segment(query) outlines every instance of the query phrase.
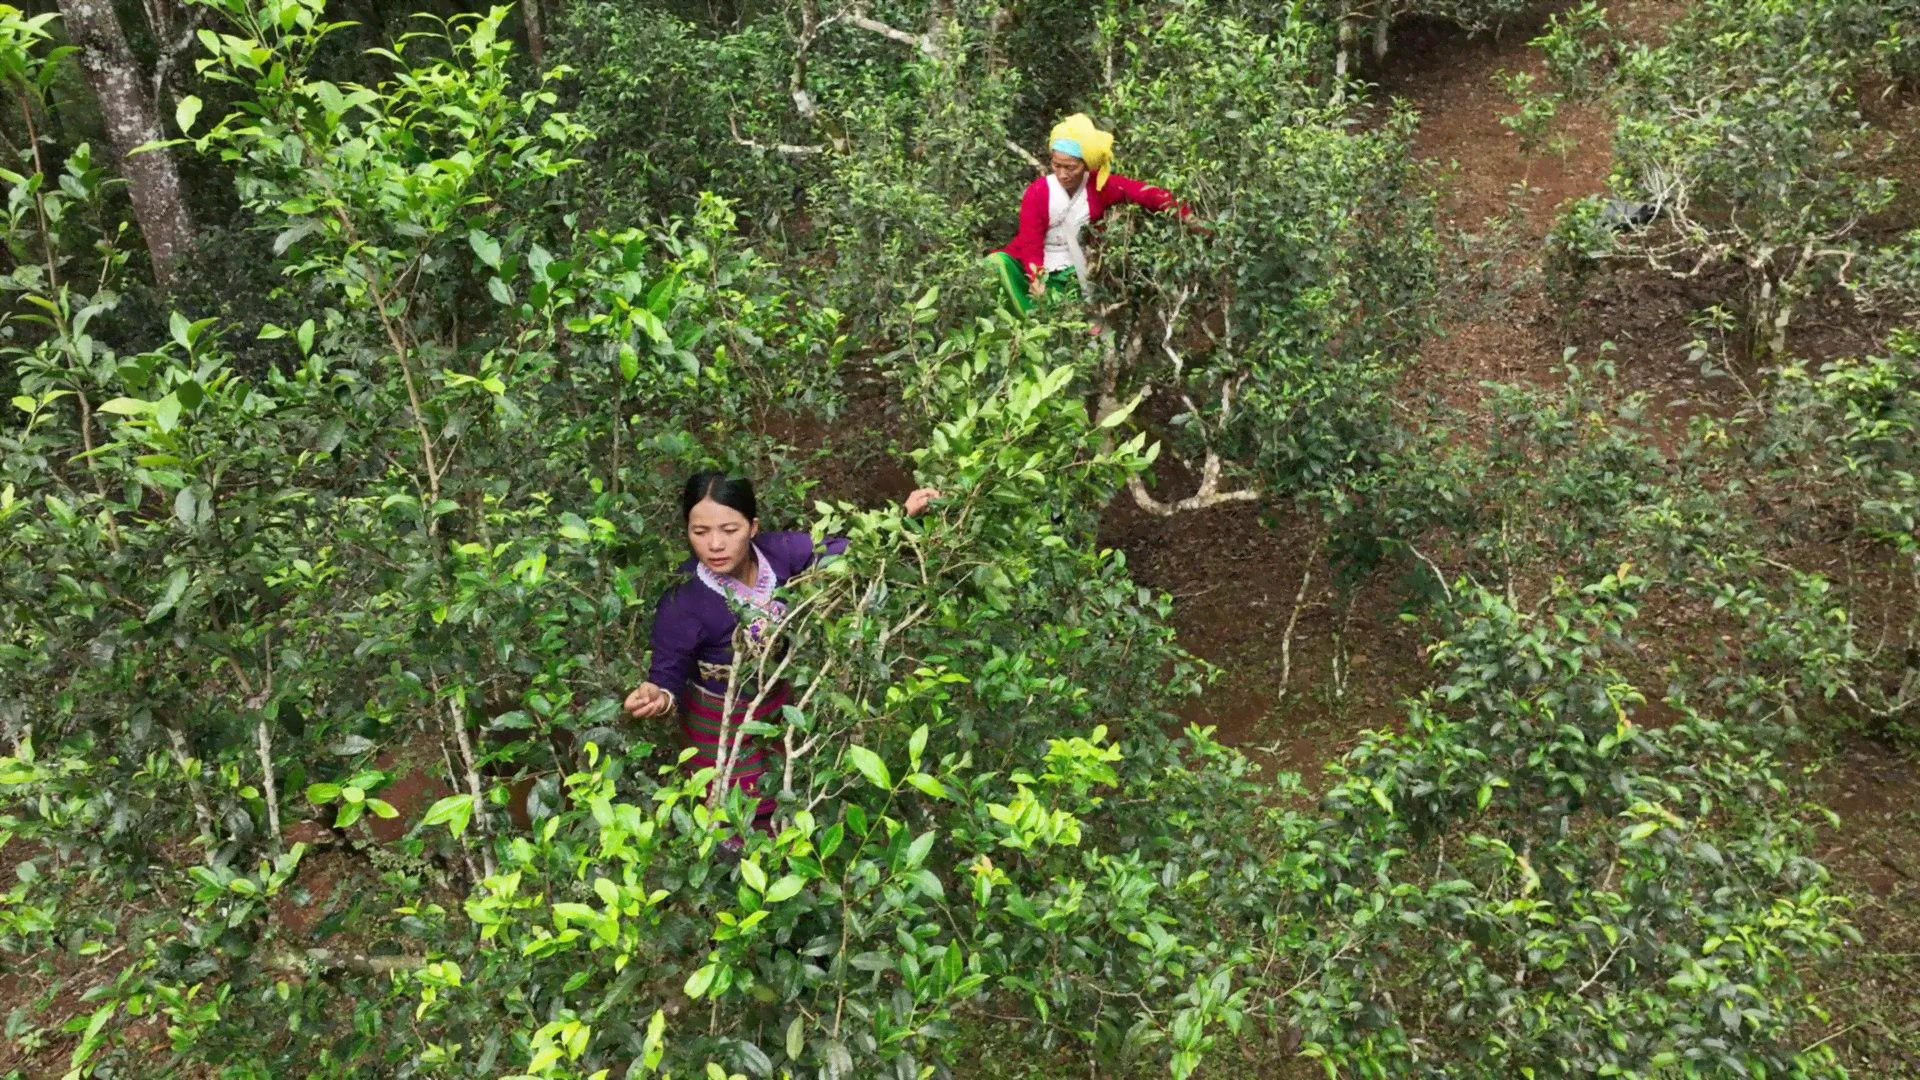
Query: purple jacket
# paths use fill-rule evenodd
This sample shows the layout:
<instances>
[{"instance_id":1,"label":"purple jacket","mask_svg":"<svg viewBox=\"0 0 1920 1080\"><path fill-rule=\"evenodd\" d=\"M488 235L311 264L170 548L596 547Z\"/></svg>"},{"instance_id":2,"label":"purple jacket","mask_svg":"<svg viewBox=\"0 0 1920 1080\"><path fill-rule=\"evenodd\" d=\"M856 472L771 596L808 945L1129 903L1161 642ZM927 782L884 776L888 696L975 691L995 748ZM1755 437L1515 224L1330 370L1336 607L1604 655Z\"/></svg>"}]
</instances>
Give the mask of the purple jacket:
<instances>
[{"instance_id":1,"label":"purple jacket","mask_svg":"<svg viewBox=\"0 0 1920 1080\"><path fill-rule=\"evenodd\" d=\"M696 559L689 558L680 568L689 578L666 593L659 603L651 636L652 656L649 681L680 701L690 680L715 693L725 693L726 675L703 676L702 667L711 672L729 667L733 661L733 640L739 619L726 598L695 575ZM844 554L849 542L842 538L828 539L817 548L810 534L803 532L777 532L760 534L752 542L759 558L773 570L777 586L814 565L818 557Z\"/></svg>"}]
</instances>

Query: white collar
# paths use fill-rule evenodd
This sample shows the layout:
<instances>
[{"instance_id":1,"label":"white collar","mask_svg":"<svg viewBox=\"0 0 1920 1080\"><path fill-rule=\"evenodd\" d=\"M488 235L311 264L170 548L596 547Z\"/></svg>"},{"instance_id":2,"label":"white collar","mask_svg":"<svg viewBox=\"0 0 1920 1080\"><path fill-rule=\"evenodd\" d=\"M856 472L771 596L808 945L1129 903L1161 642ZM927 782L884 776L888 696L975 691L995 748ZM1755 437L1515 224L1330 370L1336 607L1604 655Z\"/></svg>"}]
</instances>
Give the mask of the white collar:
<instances>
[{"instance_id":1,"label":"white collar","mask_svg":"<svg viewBox=\"0 0 1920 1080\"><path fill-rule=\"evenodd\" d=\"M770 562L756 544L751 544L757 566L756 580L754 586L747 586L731 576L715 573L704 561L696 561L695 572L697 579L725 599L737 599L764 610L774 606L773 595L776 584L774 571Z\"/></svg>"}]
</instances>

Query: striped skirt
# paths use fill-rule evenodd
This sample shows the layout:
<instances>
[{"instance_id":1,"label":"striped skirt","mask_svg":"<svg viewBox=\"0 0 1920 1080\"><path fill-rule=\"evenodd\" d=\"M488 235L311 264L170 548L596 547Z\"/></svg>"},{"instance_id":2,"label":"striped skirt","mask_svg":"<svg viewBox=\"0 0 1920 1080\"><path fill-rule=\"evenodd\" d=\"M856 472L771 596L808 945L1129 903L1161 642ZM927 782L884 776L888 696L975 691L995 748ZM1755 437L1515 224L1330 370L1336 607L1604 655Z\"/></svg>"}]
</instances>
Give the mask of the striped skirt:
<instances>
[{"instance_id":1,"label":"striped skirt","mask_svg":"<svg viewBox=\"0 0 1920 1080\"><path fill-rule=\"evenodd\" d=\"M724 748L722 744L722 718L725 702L722 696L696 684L691 687L681 718L682 732L696 752L688 765L695 771L718 767ZM732 771L731 785L751 798L759 795L755 823L764 827L776 805L775 791L762 788L762 781L770 766L779 762L779 749L769 738L750 734L740 737L739 749ZM789 702L791 687L783 680L773 687L752 714L753 719L777 725L780 709ZM748 716L746 707L753 697L737 692L732 724L726 734L730 744L737 733L737 725Z\"/></svg>"}]
</instances>

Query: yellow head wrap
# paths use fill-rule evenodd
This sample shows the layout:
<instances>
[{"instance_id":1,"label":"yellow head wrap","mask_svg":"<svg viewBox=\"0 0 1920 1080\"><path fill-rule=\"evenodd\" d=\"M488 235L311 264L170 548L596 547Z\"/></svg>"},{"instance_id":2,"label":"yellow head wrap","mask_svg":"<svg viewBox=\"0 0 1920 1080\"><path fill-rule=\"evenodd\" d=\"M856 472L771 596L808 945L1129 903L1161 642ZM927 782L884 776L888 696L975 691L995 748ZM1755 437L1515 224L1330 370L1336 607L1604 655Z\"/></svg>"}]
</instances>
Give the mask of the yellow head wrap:
<instances>
[{"instance_id":1,"label":"yellow head wrap","mask_svg":"<svg viewBox=\"0 0 1920 1080\"><path fill-rule=\"evenodd\" d=\"M1050 135L1050 149L1081 159L1093 173L1095 190L1102 190L1111 173L1113 136L1096 128L1088 116L1077 112L1056 125Z\"/></svg>"}]
</instances>

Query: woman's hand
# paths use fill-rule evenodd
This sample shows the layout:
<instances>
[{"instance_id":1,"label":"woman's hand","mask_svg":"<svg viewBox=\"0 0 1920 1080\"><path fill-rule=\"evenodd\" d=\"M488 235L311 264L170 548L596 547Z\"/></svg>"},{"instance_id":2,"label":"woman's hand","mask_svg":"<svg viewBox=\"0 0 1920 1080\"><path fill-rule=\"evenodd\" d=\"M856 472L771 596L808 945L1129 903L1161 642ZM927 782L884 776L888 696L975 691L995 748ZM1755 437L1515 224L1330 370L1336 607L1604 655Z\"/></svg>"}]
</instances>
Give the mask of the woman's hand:
<instances>
[{"instance_id":1,"label":"woman's hand","mask_svg":"<svg viewBox=\"0 0 1920 1080\"><path fill-rule=\"evenodd\" d=\"M673 711L675 704L674 698L655 684L647 681L629 694L625 701L625 710L636 719L645 719L662 717L668 715Z\"/></svg>"},{"instance_id":2,"label":"woman's hand","mask_svg":"<svg viewBox=\"0 0 1920 1080\"><path fill-rule=\"evenodd\" d=\"M942 497L941 491L931 488L922 488L915 490L908 495L904 502L904 509L907 516L911 517L920 515L936 500Z\"/></svg>"}]
</instances>

